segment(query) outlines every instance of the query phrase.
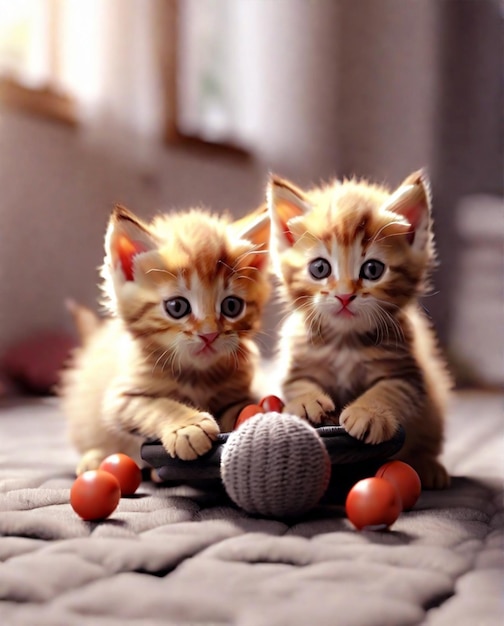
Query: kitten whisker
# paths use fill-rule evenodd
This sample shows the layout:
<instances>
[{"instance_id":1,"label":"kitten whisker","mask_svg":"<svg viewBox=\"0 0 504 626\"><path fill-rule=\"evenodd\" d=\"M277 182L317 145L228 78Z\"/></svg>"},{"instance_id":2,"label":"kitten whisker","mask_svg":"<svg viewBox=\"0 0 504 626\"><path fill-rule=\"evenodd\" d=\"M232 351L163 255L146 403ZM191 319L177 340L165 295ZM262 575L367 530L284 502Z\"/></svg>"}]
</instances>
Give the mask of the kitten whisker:
<instances>
[{"instance_id":1,"label":"kitten whisker","mask_svg":"<svg viewBox=\"0 0 504 626\"><path fill-rule=\"evenodd\" d=\"M270 338L270 335L265 331L256 331L255 335L255 339L256 343L260 345L260 346L264 351L268 347L266 343L266 340ZM249 334L252 334L252 331L249 331Z\"/></svg>"},{"instance_id":2,"label":"kitten whisker","mask_svg":"<svg viewBox=\"0 0 504 626\"><path fill-rule=\"evenodd\" d=\"M236 269L236 265L237 267L243 258L244 258L252 252L249 250L247 250L236 257L235 264L233 268L232 267L233 271L237 271Z\"/></svg>"},{"instance_id":3,"label":"kitten whisker","mask_svg":"<svg viewBox=\"0 0 504 626\"><path fill-rule=\"evenodd\" d=\"M314 306L309 315L305 318L308 325L310 341L313 343L314 337L322 337L322 318L320 314Z\"/></svg>"},{"instance_id":4,"label":"kitten whisker","mask_svg":"<svg viewBox=\"0 0 504 626\"><path fill-rule=\"evenodd\" d=\"M385 309L379 302L376 302L378 308L377 313L380 312L386 323L387 319L391 324L386 324L388 330L394 332L396 343L397 350L399 342L404 342L404 333L399 323L390 312Z\"/></svg>"},{"instance_id":5,"label":"kitten whisker","mask_svg":"<svg viewBox=\"0 0 504 626\"><path fill-rule=\"evenodd\" d=\"M253 283L255 283L258 281L252 277L244 275L239 275L233 279L235 283L236 282L240 280L248 280Z\"/></svg>"},{"instance_id":6,"label":"kitten whisker","mask_svg":"<svg viewBox=\"0 0 504 626\"><path fill-rule=\"evenodd\" d=\"M299 306L297 306L295 310L302 311L306 308L310 308L311 304L312 296L307 295L305 296L300 296L293 301L293 306L297 305L300 300L308 300L305 302ZM280 318L280 325L292 314L292 309L284 303L285 314Z\"/></svg>"},{"instance_id":7,"label":"kitten whisker","mask_svg":"<svg viewBox=\"0 0 504 626\"><path fill-rule=\"evenodd\" d=\"M171 272L165 269L159 268L151 268L146 271L146 274L149 274L153 272L157 272L169 275L172 278L176 280L177 276Z\"/></svg>"},{"instance_id":8,"label":"kitten whisker","mask_svg":"<svg viewBox=\"0 0 504 626\"><path fill-rule=\"evenodd\" d=\"M219 259L218 262L218 264L222 265L228 269L234 274L238 271L233 267L231 266L221 259Z\"/></svg>"},{"instance_id":9,"label":"kitten whisker","mask_svg":"<svg viewBox=\"0 0 504 626\"><path fill-rule=\"evenodd\" d=\"M232 359L234 363L234 369L236 370L238 367L238 356L237 351L238 353L239 348L237 349L236 350L234 346L229 350L229 355Z\"/></svg>"},{"instance_id":10,"label":"kitten whisker","mask_svg":"<svg viewBox=\"0 0 504 626\"><path fill-rule=\"evenodd\" d=\"M317 310L310 304L312 303L308 303L298 308L299 312L303 313L306 323L309 327L310 332L312 332L315 319L318 315Z\"/></svg>"},{"instance_id":11,"label":"kitten whisker","mask_svg":"<svg viewBox=\"0 0 504 626\"><path fill-rule=\"evenodd\" d=\"M312 239L313 239L313 235L307 230L298 238L298 242L301 242L304 238L308 236Z\"/></svg>"},{"instance_id":12,"label":"kitten whisker","mask_svg":"<svg viewBox=\"0 0 504 626\"><path fill-rule=\"evenodd\" d=\"M160 361L169 351L169 349L167 349L163 351L154 364L152 370L154 371ZM152 353L155 354L155 351Z\"/></svg>"},{"instance_id":13,"label":"kitten whisker","mask_svg":"<svg viewBox=\"0 0 504 626\"><path fill-rule=\"evenodd\" d=\"M252 254L255 255L260 255L269 254L269 251L266 249L262 250L257 246L251 250L247 250L236 258L235 264L232 268L226 265L235 274L238 270L236 269L239 265L242 259ZM239 269L248 269L254 271L260 271L258 267L252 266L246 266Z\"/></svg>"},{"instance_id":14,"label":"kitten whisker","mask_svg":"<svg viewBox=\"0 0 504 626\"><path fill-rule=\"evenodd\" d=\"M269 254L269 250L266 248L264 248L264 250L262 245L258 245L260 246L255 246L253 249L253 254L256 255L267 255Z\"/></svg>"},{"instance_id":15,"label":"kitten whisker","mask_svg":"<svg viewBox=\"0 0 504 626\"><path fill-rule=\"evenodd\" d=\"M433 292L428 291L424 293L422 293L421 297L424 298L428 297L432 297L438 295L441 293L440 290L436 290L438 291L431 291Z\"/></svg>"},{"instance_id":16,"label":"kitten whisker","mask_svg":"<svg viewBox=\"0 0 504 626\"><path fill-rule=\"evenodd\" d=\"M246 266L239 268L242 270L249 270L257 272L259 272L259 268L258 268L254 266Z\"/></svg>"},{"instance_id":17,"label":"kitten whisker","mask_svg":"<svg viewBox=\"0 0 504 626\"><path fill-rule=\"evenodd\" d=\"M177 345L175 346L174 346L172 363L171 365L172 373L177 376L181 375L183 370L182 357ZM175 371L175 360L177 360L177 371Z\"/></svg>"},{"instance_id":18,"label":"kitten whisker","mask_svg":"<svg viewBox=\"0 0 504 626\"><path fill-rule=\"evenodd\" d=\"M387 322L386 316L385 316L383 311L379 308L374 311L376 317L378 321L379 326L381 335L381 339L380 343L388 343L390 340L390 328ZM396 349L397 347L397 340L396 342Z\"/></svg>"},{"instance_id":19,"label":"kitten whisker","mask_svg":"<svg viewBox=\"0 0 504 626\"><path fill-rule=\"evenodd\" d=\"M371 241L371 243L377 243L389 237L402 235L405 233L392 233L383 237L379 239L378 240L378 236L383 232L383 230L390 226L397 225L405 226L404 222L400 221L391 221L393 222L389 222L380 228L375 234Z\"/></svg>"},{"instance_id":20,"label":"kitten whisker","mask_svg":"<svg viewBox=\"0 0 504 626\"><path fill-rule=\"evenodd\" d=\"M233 350L232 354L233 354L235 361L235 370L238 370L240 365L238 357L240 354L244 357L246 358L247 356L247 352L244 348L240 343L238 343L235 350Z\"/></svg>"},{"instance_id":21,"label":"kitten whisker","mask_svg":"<svg viewBox=\"0 0 504 626\"><path fill-rule=\"evenodd\" d=\"M164 370L167 365L170 361L173 361L174 357L175 356L173 351L170 352L166 350L163 356L167 355L166 356L162 364L161 371L164 372ZM173 373L173 367L171 363L171 368Z\"/></svg>"}]
</instances>

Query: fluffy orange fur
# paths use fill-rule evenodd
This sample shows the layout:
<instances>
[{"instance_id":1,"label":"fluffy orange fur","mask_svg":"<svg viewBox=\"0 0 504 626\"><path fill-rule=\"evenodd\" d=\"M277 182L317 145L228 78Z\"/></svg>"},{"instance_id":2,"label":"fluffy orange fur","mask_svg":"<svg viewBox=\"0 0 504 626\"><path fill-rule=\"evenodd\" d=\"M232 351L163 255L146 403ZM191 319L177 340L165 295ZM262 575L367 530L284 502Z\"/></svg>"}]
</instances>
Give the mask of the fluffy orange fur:
<instances>
[{"instance_id":1,"label":"fluffy orange fur","mask_svg":"<svg viewBox=\"0 0 504 626\"><path fill-rule=\"evenodd\" d=\"M270 292L267 270L268 216L259 211L234 223L198 209L160 216L147 225L123 207L117 207L111 216L105 241L106 255L102 270L105 304L111 317L99 325L92 323L84 309L71 305L84 339L83 345L75 354L72 366L65 372L60 392L72 442L81 454L76 473L95 468L108 454L121 451L140 461L140 446L146 438L160 438L169 455L183 459L193 459L209 450L220 429L230 430L241 407L257 400L251 389L257 353L253 338L260 327L261 314Z\"/></svg>"},{"instance_id":2,"label":"fluffy orange fur","mask_svg":"<svg viewBox=\"0 0 504 626\"><path fill-rule=\"evenodd\" d=\"M417 298L425 292L435 256L432 232L429 184L423 172L415 172L393 193L384 187L357 180L338 182L304 192L285 180L273 178L267 191L271 222L270 254L281 286L288 313L281 334L279 371L283 371L282 390L287 401L286 410L314 422L340 423L352 436L369 443L378 443L391 437L400 424L405 428L406 440L399 457L412 465L419 473L424 487L445 487L450 479L438 457L442 449L444 408L451 382L436 344L434 333L420 309Z\"/></svg>"}]
</instances>

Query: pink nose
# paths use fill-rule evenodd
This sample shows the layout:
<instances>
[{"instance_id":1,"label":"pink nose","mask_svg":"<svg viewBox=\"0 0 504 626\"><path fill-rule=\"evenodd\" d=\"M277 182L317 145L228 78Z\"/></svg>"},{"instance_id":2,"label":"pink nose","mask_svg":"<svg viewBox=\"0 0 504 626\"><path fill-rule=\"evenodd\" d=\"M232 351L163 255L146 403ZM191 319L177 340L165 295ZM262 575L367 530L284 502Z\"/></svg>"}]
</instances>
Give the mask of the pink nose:
<instances>
[{"instance_id":1,"label":"pink nose","mask_svg":"<svg viewBox=\"0 0 504 626\"><path fill-rule=\"evenodd\" d=\"M356 297L356 295L354 294L343 294L339 295L334 296L341 301L341 303L343 307L347 307L349 303L353 301Z\"/></svg>"},{"instance_id":2,"label":"pink nose","mask_svg":"<svg viewBox=\"0 0 504 626\"><path fill-rule=\"evenodd\" d=\"M205 333L197 335L208 345L211 345L215 340L218 337L219 333L217 332L214 332L210 333Z\"/></svg>"}]
</instances>

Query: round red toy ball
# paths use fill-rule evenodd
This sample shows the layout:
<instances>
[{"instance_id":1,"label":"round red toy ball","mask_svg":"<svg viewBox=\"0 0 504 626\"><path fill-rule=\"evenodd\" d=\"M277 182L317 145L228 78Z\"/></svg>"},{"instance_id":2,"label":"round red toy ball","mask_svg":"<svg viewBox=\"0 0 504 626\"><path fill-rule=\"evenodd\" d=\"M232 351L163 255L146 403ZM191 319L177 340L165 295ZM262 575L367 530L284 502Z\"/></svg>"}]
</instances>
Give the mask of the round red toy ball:
<instances>
[{"instance_id":1,"label":"round red toy ball","mask_svg":"<svg viewBox=\"0 0 504 626\"><path fill-rule=\"evenodd\" d=\"M89 470L78 476L73 485L70 492L70 503L75 512L83 519L87 521L92 521L104 519L110 515L116 508L119 502L121 495L121 490L118 480L110 473L100 470Z\"/></svg>"},{"instance_id":2,"label":"round red toy ball","mask_svg":"<svg viewBox=\"0 0 504 626\"><path fill-rule=\"evenodd\" d=\"M285 405L281 399L274 395L270 395L265 397L260 401L259 405L263 410L265 412L274 412L281 413Z\"/></svg>"},{"instance_id":3,"label":"round red toy ball","mask_svg":"<svg viewBox=\"0 0 504 626\"><path fill-rule=\"evenodd\" d=\"M120 485L122 497L134 494L138 488L142 480L142 474L140 469L133 459L125 454L121 453L116 453L105 458L100 465L98 469L106 471L116 477Z\"/></svg>"},{"instance_id":4,"label":"round red toy ball","mask_svg":"<svg viewBox=\"0 0 504 626\"><path fill-rule=\"evenodd\" d=\"M409 510L414 506L420 496L421 490L421 481L416 471L411 466L404 462L395 460L386 463L378 469L376 476L383 478L393 484L398 491L402 502L403 510Z\"/></svg>"},{"instance_id":5,"label":"round red toy ball","mask_svg":"<svg viewBox=\"0 0 504 626\"><path fill-rule=\"evenodd\" d=\"M392 484L383 478L373 477L361 480L354 485L347 495L345 506L348 519L360 530L365 528L376 530L387 528L393 524L399 516L402 509L401 499L397 490Z\"/></svg>"},{"instance_id":6,"label":"round red toy ball","mask_svg":"<svg viewBox=\"0 0 504 626\"><path fill-rule=\"evenodd\" d=\"M244 407L239 414L237 419L235 423L234 429L236 429L242 424L246 421L253 416L257 414L264 413L263 407L255 404L251 404Z\"/></svg>"}]
</instances>

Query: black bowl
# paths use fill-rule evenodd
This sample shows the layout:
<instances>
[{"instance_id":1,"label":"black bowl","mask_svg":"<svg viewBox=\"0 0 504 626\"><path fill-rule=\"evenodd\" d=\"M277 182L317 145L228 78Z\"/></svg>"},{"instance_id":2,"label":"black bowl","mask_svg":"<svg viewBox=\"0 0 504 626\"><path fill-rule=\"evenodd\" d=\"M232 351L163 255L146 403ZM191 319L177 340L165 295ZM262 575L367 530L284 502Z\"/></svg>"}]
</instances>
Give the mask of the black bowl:
<instances>
[{"instance_id":1,"label":"black bowl","mask_svg":"<svg viewBox=\"0 0 504 626\"><path fill-rule=\"evenodd\" d=\"M364 443L350 436L342 426L321 426L316 429L327 449L331 462L331 483L338 486L337 492L345 493L357 480L374 474L379 467L400 450L406 437L402 426L391 439L377 444ZM211 483L220 482L220 465L222 452L230 433L221 433L208 453L192 461L186 461L168 456L160 441L148 441L143 444L141 451L142 459L155 468L162 480L178 483L203 485L207 482Z\"/></svg>"}]
</instances>

